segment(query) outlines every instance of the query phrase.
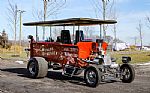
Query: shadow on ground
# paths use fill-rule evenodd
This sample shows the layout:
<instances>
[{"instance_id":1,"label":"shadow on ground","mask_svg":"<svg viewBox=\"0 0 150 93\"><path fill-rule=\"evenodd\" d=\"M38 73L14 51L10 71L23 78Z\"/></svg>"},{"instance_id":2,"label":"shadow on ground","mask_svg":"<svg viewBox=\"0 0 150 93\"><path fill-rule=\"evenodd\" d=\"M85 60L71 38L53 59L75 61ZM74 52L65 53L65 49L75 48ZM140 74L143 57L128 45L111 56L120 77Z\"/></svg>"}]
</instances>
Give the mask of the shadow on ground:
<instances>
[{"instance_id":1,"label":"shadow on ground","mask_svg":"<svg viewBox=\"0 0 150 93\"><path fill-rule=\"evenodd\" d=\"M2 71L13 73L16 73L18 75L16 76L28 77L28 72L26 68L8 68L4 69L0 69Z\"/></svg>"},{"instance_id":2,"label":"shadow on ground","mask_svg":"<svg viewBox=\"0 0 150 93\"><path fill-rule=\"evenodd\" d=\"M52 79L58 81L56 80L61 80L63 82L67 82L65 81L79 85L84 85L85 86L84 80L82 76L76 76L70 77L62 75L62 73L60 72L53 71L49 71L47 75L48 78Z\"/></svg>"},{"instance_id":3,"label":"shadow on ground","mask_svg":"<svg viewBox=\"0 0 150 93\"><path fill-rule=\"evenodd\" d=\"M85 85L83 77L79 76L68 77L61 74L63 73L56 71L48 71L47 78L53 79L55 81L62 81L63 83L68 82L79 85L81 85L85 86ZM32 78L30 77L29 77L28 72L26 68L7 68L5 69L0 69L2 71L13 73L16 73L18 77L19 76L29 78Z\"/></svg>"}]
</instances>

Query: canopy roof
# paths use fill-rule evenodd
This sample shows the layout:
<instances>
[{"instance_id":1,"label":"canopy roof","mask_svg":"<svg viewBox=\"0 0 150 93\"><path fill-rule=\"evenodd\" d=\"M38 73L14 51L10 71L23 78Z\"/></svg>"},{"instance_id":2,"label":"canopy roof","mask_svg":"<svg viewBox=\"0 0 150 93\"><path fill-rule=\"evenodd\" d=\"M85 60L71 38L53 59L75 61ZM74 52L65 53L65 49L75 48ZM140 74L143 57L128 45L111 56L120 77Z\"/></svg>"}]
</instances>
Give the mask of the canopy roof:
<instances>
[{"instance_id":1,"label":"canopy roof","mask_svg":"<svg viewBox=\"0 0 150 93\"><path fill-rule=\"evenodd\" d=\"M28 23L24 23L23 25L28 26L83 26L94 25L109 24L114 24L118 22L114 20L103 20L88 18L70 18L68 19L56 20L46 21L32 22Z\"/></svg>"}]
</instances>

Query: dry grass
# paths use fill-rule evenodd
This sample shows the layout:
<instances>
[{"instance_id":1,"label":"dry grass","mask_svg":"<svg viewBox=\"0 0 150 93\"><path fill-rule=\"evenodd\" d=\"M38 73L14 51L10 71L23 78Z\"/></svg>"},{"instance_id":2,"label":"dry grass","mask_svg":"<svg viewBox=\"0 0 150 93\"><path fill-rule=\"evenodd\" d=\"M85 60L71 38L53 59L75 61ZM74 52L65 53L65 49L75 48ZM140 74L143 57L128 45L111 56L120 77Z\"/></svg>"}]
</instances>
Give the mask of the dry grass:
<instances>
[{"instance_id":1,"label":"dry grass","mask_svg":"<svg viewBox=\"0 0 150 93\"><path fill-rule=\"evenodd\" d=\"M16 46L13 46L9 49L0 48L0 57L4 59L18 59L18 60L22 59L26 59L27 57L26 52L25 52L23 47L18 46L14 47ZM12 56L17 56L15 57ZM15 52L14 50L15 48Z\"/></svg>"},{"instance_id":2,"label":"dry grass","mask_svg":"<svg viewBox=\"0 0 150 93\"><path fill-rule=\"evenodd\" d=\"M139 63L150 62L150 51L122 51L118 52L113 52L112 51L111 56L117 58L117 63L121 63L122 61L121 60L122 56L130 56L132 60L131 63L136 64L134 63Z\"/></svg>"},{"instance_id":3,"label":"dry grass","mask_svg":"<svg viewBox=\"0 0 150 93\"><path fill-rule=\"evenodd\" d=\"M130 56L132 59L131 63L137 63L150 62L150 51L121 51L117 52L113 52L109 53L111 54L111 57L117 58L117 63L122 63L121 59L122 61L122 56ZM16 52L14 52L14 46L12 46L10 50L6 49L4 49L0 48L0 57L2 58L11 59L26 60L28 59L27 56L26 52L25 52L23 47L16 46ZM12 57L12 55L19 55L19 57Z\"/></svg>"}]
</instances>

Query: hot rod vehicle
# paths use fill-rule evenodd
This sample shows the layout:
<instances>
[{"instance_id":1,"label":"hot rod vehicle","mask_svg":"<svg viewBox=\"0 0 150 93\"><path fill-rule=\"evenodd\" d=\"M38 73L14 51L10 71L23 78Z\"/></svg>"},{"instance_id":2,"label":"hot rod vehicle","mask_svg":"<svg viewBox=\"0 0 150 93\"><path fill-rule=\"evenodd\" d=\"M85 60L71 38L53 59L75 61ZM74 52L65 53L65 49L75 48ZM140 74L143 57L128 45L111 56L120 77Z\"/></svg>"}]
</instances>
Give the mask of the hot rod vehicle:
<instances>
[{"instance_id":1,"label":"hot rod vehicle","mask_svg":"<svg viewBox=\"0 0 150 93\"><path fill-rule=\"evenodd\" d=\"M36 37L34 40L33 36L29 35L30 45L30 58L28 62L27 67L29 74L32 78L41 78L46 76L48 71L48 69L52 68L54 70L58 70L62 69L62 75L68 76L70 77L81 74L84 70L84 79L86 84L91 87L95 87L101 82L105 81L105 80L114 78L115 79L119 79L123 82L125 83L129 83L133 81L135 76L135 74L133 66L128 63L131 61L131 57L125 56L122 57L122 64L117 64L115 59L108 56L107 57L106 47L107 46L103 47L103 42L104 42L101 38L101 30L100 33L100 38L97 38L94 42L90 39L84 39L84 36L83 31L80 30L80 26L84 26L99 25L101 28L101 25L106 24L113 24L118 23L114 20L103 20L87 18L70 18L68 19L47 21L24 23L25 26L35 26L36 28ZM39 41L38 38L38 34L37 27L39 26L50 27L50 39L45 41ZM51 31L51 27L55 27L53 26L60 26L64 27L61 31L61 35L57 37L56 41L52 40ZM73 36L71 41L71 38L70 31L65 29L68 25L73 27ZM78 27L78 30L75 31L75 27ZM74 36L74 31L76 33Z\"/></svg>"}]
</instances>

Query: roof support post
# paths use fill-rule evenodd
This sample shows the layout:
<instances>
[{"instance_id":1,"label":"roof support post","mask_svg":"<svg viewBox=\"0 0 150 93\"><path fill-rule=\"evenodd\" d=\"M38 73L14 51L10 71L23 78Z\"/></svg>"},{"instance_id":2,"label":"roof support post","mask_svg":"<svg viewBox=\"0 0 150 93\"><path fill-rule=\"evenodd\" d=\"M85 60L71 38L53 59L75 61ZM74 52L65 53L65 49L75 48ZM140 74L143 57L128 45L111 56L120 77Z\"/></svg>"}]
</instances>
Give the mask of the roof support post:
<instances>
[{"instance_id":1,"label":"roof support post","mask_svg":"<svg viewBox=\"0 0 150 93\"><path fill-rule=\"evenodd\" d=\"M79 37L79 43L80 41L80 26L78 25Z\"/></svg>"},{"instance_id":2,"label":"roof support post","mask_svg":"<svg viewBox=\"0 0 150 93\"><path fill-rule=\"evenodd\" d=\"M63 30L65 30L65 26L63 26Z\"/></svg>"},{"instance_id":3,"label":"roof support post","mask_svg":"<svg viewBox=\"0 0 150 93\"><path fill-rule=\"evenodd\" d=\"M51 41L52 35L51 30L52 32L51 25L50 28L50 43Z\"/></svg>"},{"instance_id":4,"label":"roof support post","mask_svg":"<svg viewBox=\"0 0 150 93\"><path fill-rule=\"evenodd\" d=\"M78 30L80 30L80 26L78 24Z\"/></svg>"},{"instance_id":5,"label":"roof support post","mask_svg":"<svg viewBox=\"0 0 150 93\"><path fill-rule=\"evenodd\" d=\"M36 25L36 43L38 40L38 27Z\"/></svg>"},{"instance_id":6,"label":"roof support post","mask_svg":"<svg viewBox=\"0 0 150 93\"><path fill-rule=\"evenodd\" d=\"M100 23L99 27L100 25L100 39L102 39L102 25Z\"/></svg>"},{"instance_id":7,"label":"roof support post","mask_svg":"<svg viewBox=\"0 0 150 93\"><path fill-rule=\"evenodd\" d=\"M75 31L75 25L73 25L73 44L75 44L74 39L75 41L75 33L74 35Z\"/></svg>"}]
</instances>

